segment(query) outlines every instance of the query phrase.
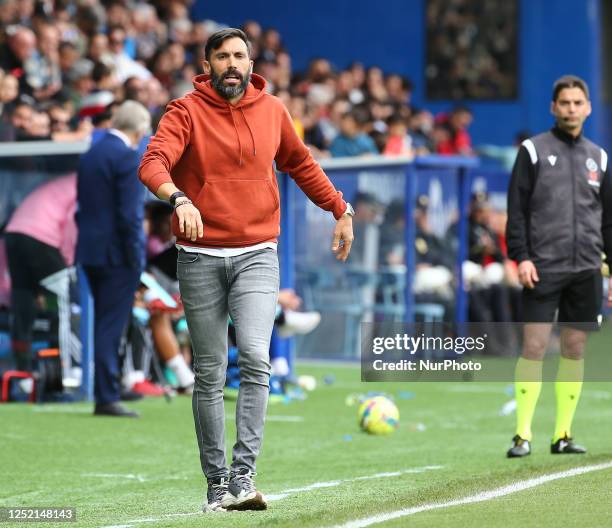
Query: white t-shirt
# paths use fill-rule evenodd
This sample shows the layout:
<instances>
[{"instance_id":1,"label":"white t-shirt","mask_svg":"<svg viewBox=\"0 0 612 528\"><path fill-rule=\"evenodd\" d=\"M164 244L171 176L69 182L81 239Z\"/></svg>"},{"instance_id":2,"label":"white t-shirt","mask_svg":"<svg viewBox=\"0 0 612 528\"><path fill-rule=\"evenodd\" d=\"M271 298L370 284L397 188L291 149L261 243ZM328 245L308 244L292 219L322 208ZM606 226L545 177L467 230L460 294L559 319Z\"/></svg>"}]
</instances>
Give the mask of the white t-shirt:
<instances>
[{"instance_id":1,"label":"white t-shirt","mask_svg":"<svg viewBox=\"0 0 612 528\"><path fill-rule=\"evenodd\" d=\"M236 256L266 248L277 250L277 243L271 242L265 242L247 247L227 248L208 248L180 245L182 244L176 244L177 249L190 253L200 253L217 257L231 257Z\"/></svg>"}]
</instances>

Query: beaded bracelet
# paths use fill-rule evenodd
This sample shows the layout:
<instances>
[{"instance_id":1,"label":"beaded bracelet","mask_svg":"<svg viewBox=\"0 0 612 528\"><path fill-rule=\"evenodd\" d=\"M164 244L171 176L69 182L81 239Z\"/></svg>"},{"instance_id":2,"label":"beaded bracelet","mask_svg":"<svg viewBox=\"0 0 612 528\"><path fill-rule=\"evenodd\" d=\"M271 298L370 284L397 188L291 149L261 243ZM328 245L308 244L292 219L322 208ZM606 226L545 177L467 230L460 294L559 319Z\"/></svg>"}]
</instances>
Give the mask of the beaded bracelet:
<instances>
[{"instance_id":1,"label":"beaded bracelet","mask_svg":"<svg viewBox=\"0 0 612 528\"><path fill-rule=\"evenodd\" d=\"M181 201L180 203L176 204L174 208L175 210L179 207L186 204L192 204L192 201L188 200L184 200L186 201Z\"/></svg>"}]
</instances>

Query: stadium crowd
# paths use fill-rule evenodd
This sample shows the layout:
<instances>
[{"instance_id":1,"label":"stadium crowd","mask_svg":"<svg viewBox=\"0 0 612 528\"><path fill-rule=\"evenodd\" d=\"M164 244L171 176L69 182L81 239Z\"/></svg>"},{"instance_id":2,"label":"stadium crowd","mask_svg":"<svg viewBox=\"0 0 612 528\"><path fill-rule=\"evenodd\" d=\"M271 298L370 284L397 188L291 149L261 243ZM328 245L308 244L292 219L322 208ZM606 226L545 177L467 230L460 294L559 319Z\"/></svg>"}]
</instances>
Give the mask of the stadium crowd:
<instances>
[{"instance_id":1,"label":"stadium crowd","mask_svg":"<svg viewBox=\"0 0 612 528\"><path fill-rule=\"evenodd\" d=\"M427 5L427 61L426 72L428 97L436 99L495 99L515 97L517 92L518 8L517 1L497 2L458 0L428 0Z\"/></svg>"},{"instance_id":2,"label":"stadium crowd","mask_svg":"<svg viewBox=\"0 0 612 528\"><path fill-rule=\"evenodd\" d=\"M139 101L151 111L154 128L169 101L192 90L192 78L201 71L202 49L209 35L221 26L212 20L194 22L189 17L189 2L185 0L141 2L126 0L95 0L90 2L18 0L0 3L0 134L0 141L40 140L71 141L88 139L94 127L107 127L113 107L127 99ZM471 141L467 130L473 117L467 108L458 107L446 114L435 116L426 109L411 106L411 80L394 73L386 73L376 66L367 68L359 62L339 71L325 58L314 58L305 72L295 72L279 31L272 28L263 30L256 21L246 21L243 26L253 45L254 71L267 79L269 91L282 99L291 112L298 132L318 158L378 154L411 156L415 154L472 154Z\"/></svg>"}]
</instances>

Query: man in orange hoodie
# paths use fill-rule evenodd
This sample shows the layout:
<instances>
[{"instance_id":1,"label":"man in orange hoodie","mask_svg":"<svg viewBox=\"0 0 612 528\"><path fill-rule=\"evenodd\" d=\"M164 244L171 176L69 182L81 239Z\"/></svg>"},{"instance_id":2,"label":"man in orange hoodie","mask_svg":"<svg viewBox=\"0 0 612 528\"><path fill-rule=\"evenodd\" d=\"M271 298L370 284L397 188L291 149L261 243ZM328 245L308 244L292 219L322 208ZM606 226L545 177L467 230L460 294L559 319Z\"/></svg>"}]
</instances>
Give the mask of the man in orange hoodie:
<instances>
[{"instance_id":1,"label":"man in orange hoodie","mask_svg":"<svg viewBox=\"0 0 612 528\"><path fill-rule=\"evenodd\" d=\"M177 274L194 350L195 384L193 398L193 412L202 468L209 485L203 511L221 511L227 509L266 509L266 501L254 484L255 461L261 446L269 387L269 343L274 322L279 283L279 272L276 248L280 222L280 203L274 168L289 174L312 201L322 209L332 212L336 220L332 248L339 260L346 261L352 242L352 207L344 201L296 133L290 115L280 100L266 93L266 80L252 72L249 41L241 30L228 28L211 35L205 47L204 74L194 78L194 91L170 103L144 156L139 171L140 179L159 197L174 205L173 228L179 250ZM223 393L227 361L227 323L229 314L234 322L239 351L240 388L236 412L237 440L233 448L231 471L226 466Z\"/></svg>"}]
</instances>

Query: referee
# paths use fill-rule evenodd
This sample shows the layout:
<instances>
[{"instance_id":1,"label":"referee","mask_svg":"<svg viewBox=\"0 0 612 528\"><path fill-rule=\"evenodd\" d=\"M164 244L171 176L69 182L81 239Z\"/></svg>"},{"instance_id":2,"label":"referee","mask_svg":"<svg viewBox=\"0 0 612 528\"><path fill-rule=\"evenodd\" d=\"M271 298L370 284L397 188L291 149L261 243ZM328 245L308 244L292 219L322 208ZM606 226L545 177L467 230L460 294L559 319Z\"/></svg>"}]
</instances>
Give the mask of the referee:
<instances>
[{"instance_id":1,"label":"referee","mask_svg":"<svg viewBox=\"0 0 612 528\"><path fill-rule=\"evenodd\" d=\"M556 423L551 445L551 454L582 454L587 450L573 442L571 435L571 425L583 384L583 359L589 330L597 330L602 302L602 251L606 252L608 267L612 262L612 183L608 167L608 155L604 150L583 136L583 123L591 112L588 87L582 79L567 74L554 82L551 109L557 123L551 130L524 141L519 150L512 174L508 195L507 241L509 256L519 264L519 279L523 287L522 302L525 325L523 350L516 367L515 386L517 409L517 427L512 446L507 453L507 457L522 457L530 454L532 437L531 424L542 383L542 364L556 312L561 328L561 354L555 387L557 407ZM612 304L612 277L608 291L608 302Z\"/></svg>"}]
</instances>

